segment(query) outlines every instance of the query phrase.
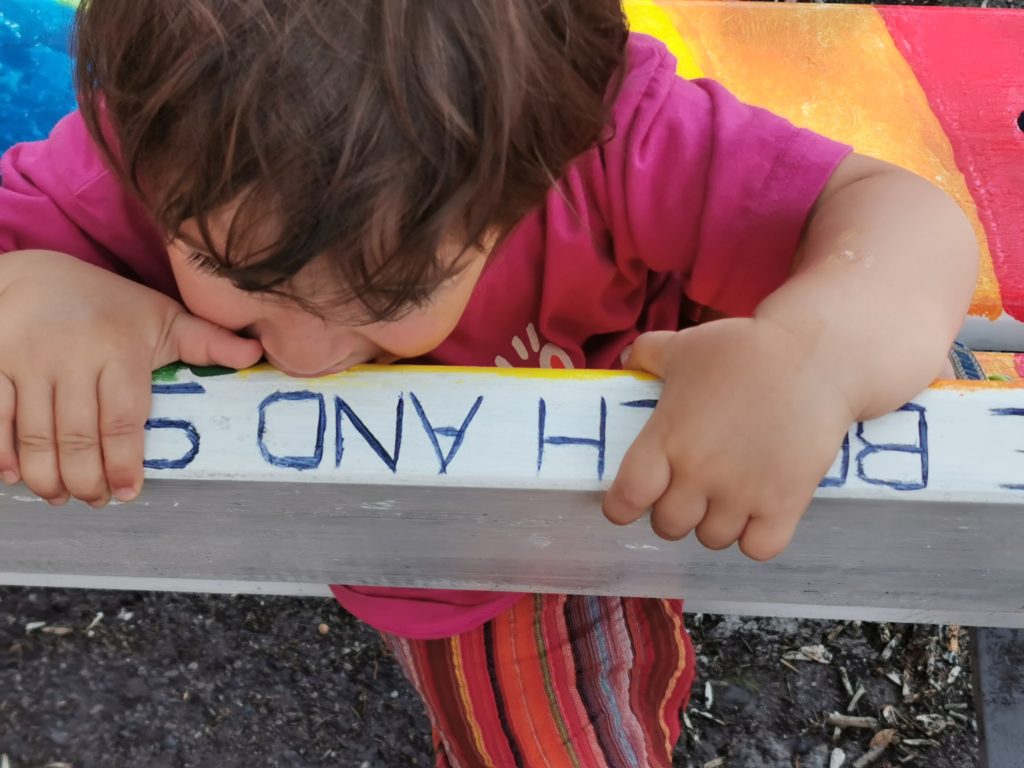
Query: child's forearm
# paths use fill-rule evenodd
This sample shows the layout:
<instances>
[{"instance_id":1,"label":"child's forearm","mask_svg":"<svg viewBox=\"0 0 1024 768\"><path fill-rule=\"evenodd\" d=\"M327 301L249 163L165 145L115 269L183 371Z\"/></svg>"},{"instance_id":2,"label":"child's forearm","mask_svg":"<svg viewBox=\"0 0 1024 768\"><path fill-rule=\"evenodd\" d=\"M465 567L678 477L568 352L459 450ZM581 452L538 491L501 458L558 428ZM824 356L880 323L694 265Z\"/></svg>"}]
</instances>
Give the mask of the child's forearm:
<instances>
[{"instance_id":1,"label":"child's forearm","mask_svg":"<svg viewBox=\"0 0 1024 768\"><path fill-rule=\"evenodd\" d=\"M978 249L974 233L964 213L946 194L909 172L860 156L850 156L835 173L811 216L792 277L758 307L755 317L778 322L806 348L807 374L823 376L846 394L854 419L872 418L902 405L930 383L938 374L966 313L976 280Z\"/></svg>"}]
</instances>

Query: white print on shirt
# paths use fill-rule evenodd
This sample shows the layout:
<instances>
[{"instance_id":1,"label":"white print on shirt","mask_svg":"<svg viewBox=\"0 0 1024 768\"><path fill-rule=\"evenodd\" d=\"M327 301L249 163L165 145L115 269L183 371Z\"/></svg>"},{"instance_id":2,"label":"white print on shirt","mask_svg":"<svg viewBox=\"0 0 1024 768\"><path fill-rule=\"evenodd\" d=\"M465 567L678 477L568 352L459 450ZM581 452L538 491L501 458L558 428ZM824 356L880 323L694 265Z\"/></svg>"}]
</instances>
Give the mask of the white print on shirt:
<instances>
[{"instance_id":1,"label":"white print on shirt","mask_svg":"<svg viewBox=\"0 0 1024 768\"><path fill-rule=\"evenodd\" d=\"M529 342L530 352L519 336L514 336L510 344L520 359L529 367L532 362L533 367L546 368L573 369L574 365L568 353L557 345L549 342L542 346L534 324L532 322L527 325L525 333ZM505 356L498 355L495 359L495 366L508 368L515 367ZM536 361L532 361L530 351L538 357Z\"/></svg>"}]
</instances>

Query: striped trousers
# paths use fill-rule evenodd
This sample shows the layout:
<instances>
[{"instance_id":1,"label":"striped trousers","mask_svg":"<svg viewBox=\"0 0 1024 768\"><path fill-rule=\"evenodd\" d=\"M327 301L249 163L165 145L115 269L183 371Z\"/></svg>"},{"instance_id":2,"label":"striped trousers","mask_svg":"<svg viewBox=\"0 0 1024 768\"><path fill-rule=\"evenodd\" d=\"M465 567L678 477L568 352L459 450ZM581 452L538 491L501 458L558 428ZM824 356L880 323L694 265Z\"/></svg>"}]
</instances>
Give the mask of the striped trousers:
<instances>
[{"instance_id":1,"label":"striped trousers","mask_svg":"<svg viewBox=\"0 0 1024 768\"><path fill-rule=\"evenodd\" d=\"M692 645L682 623L682 601L648 598L616 598L556 595L528 595L503 614L470 632L439 640L411 640L384 633L384 640L425 703L433 728L437 768L656 768L672 766L671 756L681 730L680 720L694 676Z\"/></svg>"}]
</instances>

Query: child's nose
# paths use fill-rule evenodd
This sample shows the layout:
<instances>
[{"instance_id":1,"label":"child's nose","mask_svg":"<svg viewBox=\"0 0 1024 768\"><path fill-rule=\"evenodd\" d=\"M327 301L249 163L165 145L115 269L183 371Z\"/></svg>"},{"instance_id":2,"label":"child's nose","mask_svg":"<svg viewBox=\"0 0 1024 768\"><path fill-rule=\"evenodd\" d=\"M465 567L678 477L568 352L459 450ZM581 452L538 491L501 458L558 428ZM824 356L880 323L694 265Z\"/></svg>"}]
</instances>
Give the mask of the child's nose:
<instances>
[{"instance_id":1,"label":"child's nose","mask_svg":"<svg viewBox=\"0 0 1024 768\"><path fill-rule=\"evenodd\" d=\"M327 372L336 372L338 366L350 360L355 350L354 339L347 334L343 336L305 329L296 333L266 332L260 335L260 340L264 347L266 358L274 366L291 375L298 376L311 376Z\"/></svg>"}]
</instances>

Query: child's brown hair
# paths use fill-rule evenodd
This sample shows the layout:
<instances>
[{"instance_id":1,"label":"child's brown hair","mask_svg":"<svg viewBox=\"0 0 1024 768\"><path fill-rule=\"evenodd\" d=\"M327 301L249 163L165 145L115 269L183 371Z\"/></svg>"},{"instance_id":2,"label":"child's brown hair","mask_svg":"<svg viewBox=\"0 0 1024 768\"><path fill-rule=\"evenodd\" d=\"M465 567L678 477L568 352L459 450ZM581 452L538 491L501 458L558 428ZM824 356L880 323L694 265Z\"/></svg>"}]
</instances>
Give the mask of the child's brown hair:
<instances>
[{"instance_id":1,"label":"child's brown hair","mask_svg":"<svg viewBox=\"0 0 1024 768\"><path fill-rule=\"evenodd\" d=\"M541 200L571 160L603 137L609 108L609 95L625 52L626 26L618 0L82 0L76 23L76 81L81 109L91 133L114 168L143 199L164 231L176 237L183 222L194 217L219 271L243 290L281 293L293 276L318 255L325 255L341 292L334 301L359 301L374 320L387 319L425 300L458 266L437 258L443 245L467 248L495 232L504 233ZM225 245L217 254L211 235L210 216L237 202ZM259 247L245 240L262 225Z\"/></svg>"}]
</instances>

